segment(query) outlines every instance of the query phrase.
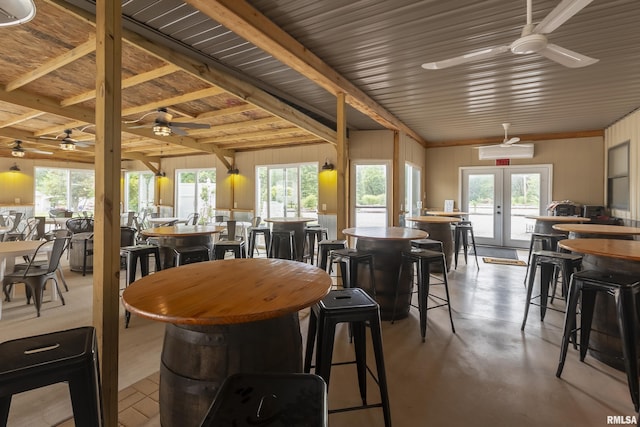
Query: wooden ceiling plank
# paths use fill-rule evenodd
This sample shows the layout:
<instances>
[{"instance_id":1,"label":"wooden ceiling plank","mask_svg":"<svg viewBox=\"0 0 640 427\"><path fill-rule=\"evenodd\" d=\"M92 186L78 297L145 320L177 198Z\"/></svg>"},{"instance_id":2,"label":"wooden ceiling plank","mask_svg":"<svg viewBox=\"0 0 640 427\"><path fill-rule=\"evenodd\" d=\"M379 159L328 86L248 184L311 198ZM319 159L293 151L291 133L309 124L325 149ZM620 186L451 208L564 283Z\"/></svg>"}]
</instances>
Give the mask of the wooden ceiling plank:
<instances>
[{"instance_id":1,"label":"wooden ceiling plank","mask_svg":"<svg viewBox=\"0 0 640 427\"><path fill-rule=\"evenodd\" d=\"M211 87L173 97L147 103L139 106L127 108L122 111L123 116L144 113L152 110L170 105L187 102L224 93L222 89L215 87Z\"/></svg>"},{"instance_id":2,"label":"wooden ceiling plank","mask_svg":"<svg viewBox=\"0 0 640 427\"><path fill-rule=\"evenodd\" d=\"M78 121L69 122L62 124L53 126L35 131L34 135L39 137L46 135L62 135L66 129L73 129L84 126L88 126L86 122ZM75 140L77 135L71 136Z\"/></svg>"},{"instance_id":3,"label":"wooden ceiling plank","mask_svg":"<svg viewBox=\"0 0 640 427\"><path fill-rule=\"evenodd\" d=\"M219 147L226 147L235 149L248 148L262 148L279 146L300 144L323 143L323 141L313 136L308 136L304 137L297 137L285 138L267 139L259 141L247 141L229 142L221 143Z\"/></svg>"},{"instance_id":4,"label":"wooden ceiling plank","mask_svg":"<svg viewBox=\"0 0 640 427\"><path fill-rule=\"evenodd\" d=\"M389 129L402 131L423 145L427 143L422 137L368 96L300 43L254 8L244 0L186 0L184 1L244 39L257 46L335 95L339 93L346 93L347 102L355 108Z\"/></svg>"},{"instance_id":5,"label":"wooden ceiling plank","mask_svg":"<svg viewBox=\"0 0 640 427\"><path fill-rule=\"evenodd\" d=\"M18 116L17 116L12 119L0 123L0 128L9 127L40 116L46 113L39 111L31 111Z\"/></svg>"},{"instance_id":6,"label":"wooden ceiling plank","mask_svg":"<svg viewBox=\"0 0 640 427\"><path fill-rule=\"evenodd\" d=\"M171 74L179 70L179 68L172 64L169 64L122 80L122 88L124 89L161 77ZM95 89L93 89L69 98L65 99L60 102L61 107L73 105L96 98L95 97Z\"/></svg>"},{"instance_id":7,"label":"wooden ceiling plank","mask_svg":"<svg viewBox=\"0 0 640 427\"><path fill-rule=\"evenodd\" d=\"M523 135L519 135L521 143L550 140L563 139L602 137L604 136L604 130L600 129L595 130L571 132L546 133ZM461 140L455 140L436 142L430 142L427 146L427 148L434 148L460 146L494 144L498 144L503 142L504 137L489 137L483 138Z\"/></svg>"},{"instance_id":8,"label":"wooden ceiling plank","mask_svg":"<svg viewBox=\"0 0 640 427\"><path fill-rule=\"evenodd\" d=\"M133 32L123 28L122 35L124 41L159 59L176 65L183 71L210 84L214 85L243 100L260 108L270 114L276 115L310 133L319 137L332 144L336 145L336 134L334 130L327 127L274 97L248 83L220 70L215 69L208 64L192 59L169 48L156 44ZM72 15L88 24L95 26L95 16L62 0L42 0Z\"/></svg>"},{"instance_id":9,"label":"wooden ceiling plank","mask_svg":"<svg viewBox=\"0 0 640 427\"><path fill-rule=\"evenodd\" d=\"M240 114L244 112L253 111L259 108L251 104L245 104L228 108L207 112L202 113L197 116L198 119L217 118L235 114Z\"/></svg>"},{"instance_id":10,"label":"wooden ceiling plank","mask_svg":"<svg viewBox=\"0 0 640 427\"><path fill-rule=\"evenodd\" d=\"M95 36L91 36L88 40L67 52L51 60L46 62L37 68L23 74L18 78L8 83L5 89L8 91L12 91L25 85L78 59L96 50L96 41Z\"/></svg>"},{"instance_id":11,"label":"wooden ceiling plank","mask_svg":"<svg viewBox=\"0 0 640 427\"><path fill-rule=\"evenodd\" d=\"M207 143L212 142L218 145L225 142L252 139L265 139L277 137L296 132L300 132L297 127L292 127L294 128L275 129L252 132L239 133L220 137L201 139L197 140L201 143ZM317 137L312 137L313 139L317 139Z\"/></svg>"}]
</instances>

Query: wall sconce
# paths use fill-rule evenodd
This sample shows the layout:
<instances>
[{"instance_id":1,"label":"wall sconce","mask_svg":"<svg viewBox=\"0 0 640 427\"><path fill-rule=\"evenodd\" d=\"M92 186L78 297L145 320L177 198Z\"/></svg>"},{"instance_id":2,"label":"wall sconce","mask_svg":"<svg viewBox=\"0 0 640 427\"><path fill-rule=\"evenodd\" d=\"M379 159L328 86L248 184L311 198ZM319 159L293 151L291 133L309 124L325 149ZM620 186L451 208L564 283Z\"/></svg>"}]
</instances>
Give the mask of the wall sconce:
<instances>
[{"instance_id":1,"label":"wall sconce","mask_svg":"<svg viewBox=\"0 0 640 427\"><path fill-rule=\"evenodd\" d=\"M163 171L159 171L154 175L157 177L166 177L166 173Z\"/></svg>"},{"instance_id":2,"label":"wall sconce","mask_svg":"<svg viewBox=\"0 0 640 427\"><path fill-rule=\"evenodd\" d=\"M328 159L326 159L324 165L320 168L324 171L330 171L334 170L334 165L331 163L329 163Z\"/></svg>"},{"instance_id":3,"label":"wall sconce","mask_svg":"<svg viewBox=\"0 0 640 427\"><path fill-rule=\"evenodd\" d=\"M16 172L22 171L21 170L15 162L14 165L10 167L10 169L8 170Z\"/></svg>"},{"instance_id":4,"label":"wall sconce","mask_svg":"<svg viewBox=\"0 0 640 427\"><path fill-rule=\"evenodd\" d=\"M228 170L227 173L231 175L238 175L239 173L239 172L238 168L232 168Z\"/></svg>"}]
</instances>

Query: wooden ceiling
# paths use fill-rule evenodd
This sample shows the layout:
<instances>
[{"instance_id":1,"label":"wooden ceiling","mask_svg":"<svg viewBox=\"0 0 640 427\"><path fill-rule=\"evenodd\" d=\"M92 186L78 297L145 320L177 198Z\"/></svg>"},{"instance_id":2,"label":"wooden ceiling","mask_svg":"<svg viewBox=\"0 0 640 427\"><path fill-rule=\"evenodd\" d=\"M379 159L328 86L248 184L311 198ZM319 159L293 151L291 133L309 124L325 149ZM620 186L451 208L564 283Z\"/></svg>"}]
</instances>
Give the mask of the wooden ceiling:
<instances>
[{"instance_id":1,"label":"wooden ceiling","mask_svg":"<svg viewBox=\"0 0 640 427\"><path fill-rule=\"evenodd\" d=\"M234 152L269 147L335 142L335 131L313 119L275 97L237 78L124 30L122 64L122 158L156 162L162 157L184 156L200 153L214 153L230 167ZM23 25L0 28L0 156L11 157L14 140L20 140L28 158L65 159L82 162L93 162L93 152L95 93L95 27L92 15L58 1L36 0L37 14L33 20ZM151 130L159 108L166 108L173 117L171 124L179 128L181 122L211 125L208 129L185 129L187 135L156 136ZM79 142L75 151L61 150L60 145L66 129L71 129L71 138ZM51 156L29 150L52 152Z\"/></svg>"}]
</instances>

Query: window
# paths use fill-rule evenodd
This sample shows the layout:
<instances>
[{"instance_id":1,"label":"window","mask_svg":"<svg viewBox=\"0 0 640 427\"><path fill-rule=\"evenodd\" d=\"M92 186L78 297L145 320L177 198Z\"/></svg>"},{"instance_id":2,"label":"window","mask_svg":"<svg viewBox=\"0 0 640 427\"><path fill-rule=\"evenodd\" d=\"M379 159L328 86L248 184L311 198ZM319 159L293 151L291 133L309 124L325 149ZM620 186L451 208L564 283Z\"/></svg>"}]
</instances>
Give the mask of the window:
<instances>
[{"instance_id":1,"label":"window","mask_svg":"<svg viewBox=\"0 0 640 427\"><path fill-rule=\"evenodd\" d=\"M405 163L405 202L404 209L407 213L408 216L417 216L421 215L422 206L421 193L421 171L418 167L414 166L409 163Z\"/></svg>"},{"instance_id":2,"label":"window","mask_svg":"<svg viewBox=\"0 0 640 427\"><path fill-rule=\"evenodd\" d=\"M355 204L354 208L355 226L373 226L386 227L389 223L389 204L388 190L390 187L388 170L389 166L389 162L353 162L352 176L356 176L353 182L352 193L355 194Z\"/></svg>"},{"instance_id":3,"label":"window","mask_svg":"<svg viewBox=\"0 0 640 427\"><path fill-rule=\"evenodd\" d=\"M204 224L213 222L215 216L216 196L216 168L209 169L188 169L176 171L176 192L175 213L178 218L186 218L193 213L198 212L200 216L199 222Z\"/></svg>"},{"instance_id":4,"label":"window","mask_svg":"<svg viewBox=\"0 0 640 427\"><path fill-rule=\"evenodd\" d=\"M629 141L608 149L608 156L607 181L607 204L609 208L629 210Z\"/></svg>"},{"instance_id":5,"label":"window","mask_svg":"<svg viewBox=\"0 0 640 427\"><path fill-rule=\"evenodd\" d=\"M131 211L140 213L146 210L150 212L154 206L155 188L155 175L151 172L134 171L125 173L125 198L125 212Z\"/></svg>"},{"instance_id":6,"label":"window","mask_svg":"<svg viewBox=\"0 0 640 427\"><path fill-rule=\"evenodd\" d=\"M316 217L318 200L318 163L306 163L304 164L256 166L256 199L257 203L256 210L262 218L277 217Z\"/></svg>"},{"instance_id":7,"label":"window","mask_svg":"<svg viewBox=\"0 0 640 427\"><path fill-rule=\"evenodd\" d=\"M49 210L54 208L65 209L76 212L84 212L93 215L94 211L95 195L95 175L93 170L66 169L56 168L47 168L35 167L35 214L38 216L48 216Z\"/></svg>"}]
</instances>

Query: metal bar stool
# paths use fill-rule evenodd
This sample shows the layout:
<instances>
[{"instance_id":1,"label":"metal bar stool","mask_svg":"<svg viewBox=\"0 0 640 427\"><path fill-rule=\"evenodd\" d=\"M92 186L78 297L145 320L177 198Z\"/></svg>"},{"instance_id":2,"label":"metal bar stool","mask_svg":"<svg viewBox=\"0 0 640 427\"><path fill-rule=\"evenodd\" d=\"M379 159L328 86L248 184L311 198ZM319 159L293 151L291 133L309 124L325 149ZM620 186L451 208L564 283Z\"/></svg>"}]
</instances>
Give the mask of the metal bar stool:
<instances>
[{"instance_id":1,"label":"metal bar stool","mask_svg":"<svg viewBox=\"0 0 640 427\"><path fill-rule=\"evenodd\" d=\"M584 361L588 347L596 296L599 291L613 296L615 300L617 322L620 333L624 363L630 394L636 412L638 412L640 403L637 358L637 332L638 324L636 300L637 295L640 291L640 281L634 276L619 274L613 274L603 271L586 270L573 274L569 291L560 355L556 376L560 378L566 358L569 340L576 328L576 319L577 307L580 299L581 313L580 338L579 344L580 352L580 361Z\"/></svg>"},{"instance_id":2,"label":"metal bar stool","mask_svg":"<svg viewBox=\"0 0 640 427\"><path fill-rule=\"evenodd\" d=\"M347 248L347 240L323 240L318 243L318 256L317 265L322 269L326 271L327 269L327 264L330 251L338 249L343 249Z\"/></svg>"},{"instance_id":3,"label":"metal bar stool","mask_svg":"<svg viewBox=\"0 0 640 427\"><path fill-rule=\"evenodd\" d=\"M126 283L128 285L134 282L136 278L138 260L140 261L141 275L143 277L149 275L149 257L153 256L155 260L155 270L156 272L161 270L160 252L158 246L152 245L136 245L132 246L120 247L120 256L125 257L126 263ZM125 328L128 328L130 322L131 314L128 310L125 310Z\"/></svg>"},{"instance_id":4,"label":"metal bar stool","mask_svg":"<svg viewBox=\"0 0 640 427\"><path fill-rule=\"evenodd\" d=\"M268 252L268 258L277 258L295 260L296 258L294 238L295 234L295 230L281 230L275 231L275 230L271 232L271 240Z\"/></svg>"},{"instance_id":5,"label":"metal bar stool","mask_svg":"<svg viewBox=\"0 0 640 427\"><path fill-rule=\"evenodd\" d=\"M175 266L179 266L197 262L202 262L210 260L210 252L208 247L202 246L193 246L195 247L176 248L172 248L175 256Z\"/></svg>"},{"instance_id":6,"label":"metal bar stool","mask_svg":"<svg viewBox=\"0 0 640 427\"><path fill-rule=\"evenodd\" d=\"M306 226L305 230L304 251L305 257L309 259L311 264L314 264L316 241L319 243L321 241L328 238L328 228L319 226Z\"/></svg>"},{"instance_id":7,"label":"metal bar stool","mask_svg":"<svg viewBox=\"0 0 640 427\"><path fill-rule=\"evenodd\" d=\"M223 260L227 252L232 252L235 258L246 258L247 256L245 246L245 242L241 240L220 240L214 244L214 258L217 260Z\"/></svg>"},{"instance_id":8,"label":"metal bar stool","mask_svg":"<svg viewBox=\"0 0 640 427\"><path fill-rule=\"evenodd\" d=\"M468 237L470 233L476 264L479 271L479 265L477 256L476 245L473 229L473 227L470 221L461 221L454 225L454 231L455 235L454 242L454 269L457 268L458 258L458 254L460 249L460 245L462 244L464 253L465 263L466 265L468 258Z\"/></svg>"},{"instance_id":9,"label":"metal bar stool","mask_svg":"<svg viewBox=\"0 0 640 427\"><path fill-rule=\"evenodd\" d=\"M440 252L423 249L412 249L411 252L402 252L402 261L398 277L401 277L406 264L410 263L412 269L415 262L417 266L418 292L418 307L420 318L420 329L422 341L425 342L426 335L427 311L433 309L445 306L448 308L452 332L455 333L455 329L452 317L452 314L446 269L446 260L444 254ZM430 283L431 273L430 275L431 264L438 266L443 275L442 281L435 283ZM430 295L430 286L439 284L444 285L446 298L435 295ZM397 306L398 290L396 286L396 291L391 323L393 323L395 318L395 307ZM428 305L428 300L430 297L438 300L442 302L430 307Z\"/></svg>"},{"instance_id":10,"label":"metal bar stool","mask_svg":"<svg viewBox=\"0 0 640 427\"><path fill-rule=\"evenodd\" d=\"M267 251L270 245L271 237L271 230L267 227L252 227L249 231L249 235L248 239L249 241L248 256L253 259L254 255L254 250L257 250L256 243L256 239L258 235L262 235L264 239L265 243L265 247Z\"/></svg>"},{"instance_id":11,"label":"metal bar stool","mask_svg":"<svg viewBox=\"0 0 640 427\"><path fill-rule=\"evenodd\" d=\"M364 289L358 279L358 266L361 264L368 264L370 283L370 289L365 289L375 298L376 294L374 268L373 270L373 254L349 248L330 250L329 261L329 273L330 275L333 263L339 263L340 267L343 287L348 288L359 287Z\"/></svg>"},{"instance_id":12,"label":"metal bar stool","mask_svg":"<svg viewBox=\"0 0 640 427\"><path fill-rule=\"evenodd\" d=\"M62 382L68 382L74 417L75 425L100 427L104 424L102 408L101 389L98 364L98 354L95 327L82 327L73 329L12 340L0 344L0 425L6 426L8 418L12 395ZM32 410L39 410L37 403Z\"/></svg>"},{"instance_id":13,"label":"metal bar stool","mask_svg":"<svg viewBox=\"0 0 640 427\"><path fill-rule=\"evenodd\" d=\"M443 252L443 244L441 241L432 239L424 238L426 239L417 239L411 241L411 247L415 248L424 249L435 251Z\"/></svg>"},{"instance_id":14,"label":"metal bar stool","mask_svg":"<svg viewBox=\"0 0 640 427\"><path fill-rule=\"evenodd\" d=\"M529 310L530 305L538 305L540 308L540 315L543 322L547 309L565 313L565 311L548 306L549 288L553 281L552 290L552 303L556 290L554 275L557 267L562 273L562 295L567 296L569 285L569 279L573 273L582 270L582 256L576 254L551 251L535 251L532 255L529 270L529 277L527 289L527 296L523 321L520 330L524 330ZM533 290L537 268L539 265L541 270L540 279L540 294L532 298ZM538 298L540 299L540 303L532 302Z\"/></svg>"},{"instance_id":15,"label":"metal bar stool","mask_svg":"<svg viewBox=\"0 0 640 427\"><path fill-rule=\"evenodd\" d=\"M329 410L330 413L377 407L382 407L385 425L391 427L391 419L383 352L379 310L378 304L365 292L360 287L330 291L328 295L312 307L309 320L309 325L303 372L310 373L312 359L317 328L316 356L315 373L324 379L328 389L332 362L332 357L336 325L340 323L349 322L353 329L358 380L362 405L353 407ZM367 404L366 387L366 374L368 370L380 388L381 403L375 404ZM377 379L366 364L366 324L370 327L371 334L376 363ZM341 364L352 364L355 362L346 362Z\"/></svg>"},{"instance_id":16,"label":"metal bar stool","mask_svg":"<svg viewBox=\"0 0 640 427\"><path fill-rule=\"evenodd\" d=\"M534 247L538 242L540 245L540 250L557 251L557 241L567 238L567 235L562 233L542 233L534 232L531 236L529 251L528 256L527 265L531 265L531 258L534 251ZM526 287L528 280L529 270L528 268L525 274L524 283Z\"/></svg>"}]
</instances>

